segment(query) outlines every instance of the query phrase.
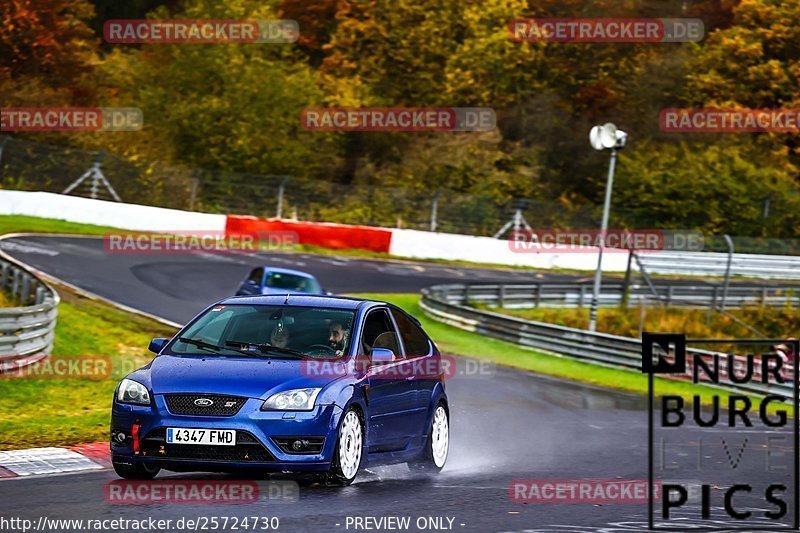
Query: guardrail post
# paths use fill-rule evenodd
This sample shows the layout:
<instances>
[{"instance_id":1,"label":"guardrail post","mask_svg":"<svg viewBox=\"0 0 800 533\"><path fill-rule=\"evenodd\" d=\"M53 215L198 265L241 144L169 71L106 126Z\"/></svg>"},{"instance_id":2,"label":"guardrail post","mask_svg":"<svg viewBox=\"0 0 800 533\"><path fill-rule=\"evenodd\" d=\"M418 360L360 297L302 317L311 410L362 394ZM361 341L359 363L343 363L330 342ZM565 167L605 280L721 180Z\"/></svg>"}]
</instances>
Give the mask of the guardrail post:
<instances>
[{"instance_id":1,"label":"guardrail post","mask_svg":"<svg viewBox=\"0 0 800 533\"><path fill-rule=\"evenodd\" d=\"M469 305L471 296L471 289L470 291L471 285L467 284L464 289L464 297L463 304L465 305Z\"/></svg>"},{"instance_id":2,"label":"guardrail post","mask_svg":"<svg viewBox=\"0 0 800 533\"><path fill-rule=\"evenodd\" d=\"M13 297L18 298L19 296L19 288L21 272L22 271L14 269L12 277L12 283L11 292Z\"/></svg>"},{"instance_id":3,"label":"guardrail post","mask_svg":"<svg viewBox=\"0 0 800 533\"><path fill-rule=\"evenodd\" d=\"M581 285L580 288L579 308L583 308L585 296L585 285Z\"/></svg>"},{"instance_id":4,"label":"guardrail post","mask_svg":"<svg viewBox=\"0 0 800 533\"><path fill-rule=\"evenodd\" d=\"M629 255L628 255L626 271L623 284L622 291L622 298L621 302L623 307L627 309L629 301L629 291L631 275L633 256L633 251L629 249Z\"/></svg>"},{"instance_id":5,"label":"guardrail post","mask_svg":"<svg viewBox=\"0 0 800 533\"><path fill-rule=\"evenodd\" d=\"M284 193L286 184L289 178L288 176L284 176L281 181L279 185L277 198L276 215L277 220L282 218L284 197Z\"/></svg>"},{"instance_id":6,"label":"guardrail post","mask_svg":"<svg viewBox=\"0 0 800 533\"><path fill-rule=\"evenodd\" d=\"M724 280L724 287L720 309L724 311L727 296L730 279L732 265L732 261L734 252L734 243L729 235L726 234L722 236L725 240L728 247L728 255L726 268Z\"/></svg>"},{"instance_id":7,"label":"guardrail post","mask_svg":"<svg viewBox=\"0 0 800 533\"><path fill-rule=\"evenodd\" d=\"M198 185L199 181L197 177L191 177L190 180L190 192L189 207L189 211L194 211L195 207Z\"/></svg>"},{"instance_id":8,"label":"guardrail post","mask_svg":"<svg viewBox=\"0 0 800 533\"><path fill-rule=\"evenodd\" d=\"M671 305L673 297L673 292L674 286L670 285L671 286L668 286L667 296L666 305L668 307Z\"/></svg>"},{"instance_id":9,"label":"guardrail post","mask_svg":"<svg viewBox=\"0 0 800 533\"><path fill-rule=\"evenodd\" d=\"M31 282L30 276L24 275L22 277L22 284L21 291L19 299L22 306L28 305L28 301L30 296Z\"/></svg>"},{"instance_id":10,"label":"guardrail post","mask_svg":"<svg viewBox=\"0 0 800 533\"><path fill-rule=\"evenodd\" d=\"M761 296L761 306L763 307L766 305L768 288L764 287L762 287Z\"/></svg>"},{"instance_id":11,"label":"guardrail post","mask_svg":"<svg viewBox=\"0 0 800 533\"><path fill-rule=\"evenodd\" d=\"M8 263L4 262L0 268L0 285L5 289L8 285L8 272L10 267Z\"/></svg>"},{"instance_id":12,"label":"guardrail post","mask_svg":"<svg viewBox=\"0 0 800 533\"><path fill-rule=\"evenodd\" d=\"M505 285L501 284L498 288L498 305L501 309L505 307Z\"/></svg>"},{"instance_id":13,"label":"guardrail post","mask_svg":"<svg viewBox=\"0 0 800 533\"><path fill-rule=\"evenodd\" d=\"M542 286L541 282L536 284L535 303L535 308L537 308L540 306L541 298Z\"/></svg>"},{"instance_id":14,"label":"guardrail post","mask_svg":"<svg viewBox=\"0 0 800 533\"><path fill-rule=\"evenodd\" d=\"M441 190L437 190L433 198L431 207L430 224L430 231L435 232L437 228L438 222L438 204L441 193Z\"/></svg>"}]
</instances>

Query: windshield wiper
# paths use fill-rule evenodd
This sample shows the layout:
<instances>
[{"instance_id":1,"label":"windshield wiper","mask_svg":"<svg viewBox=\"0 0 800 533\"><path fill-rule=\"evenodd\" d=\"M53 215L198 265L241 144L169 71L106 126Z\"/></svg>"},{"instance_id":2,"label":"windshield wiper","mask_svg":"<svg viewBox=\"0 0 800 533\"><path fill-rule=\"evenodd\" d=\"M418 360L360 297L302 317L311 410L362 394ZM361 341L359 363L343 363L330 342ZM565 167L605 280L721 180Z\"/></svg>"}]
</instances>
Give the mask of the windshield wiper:
<instances>
[{"instance_id":1,"label":"windshield wiper","mask_svg":"<svg viewBox=\"0 0 800 533\"><path fill-rule=\"evenodd\" d=\"M179 341L196 346L196 347L224 355L220 353L223 350L231 350L247 356L256 357L260 357L260 354L243 350L215 345L201 340L183 337L179 337Z\"/></svg>"},{"instance_id":2,"label":"windshield wiper","mask_svg":"<svg viewBox=\"0 0 800 533\"><path fill-rule=\"evenodd\" d=\"M251 346L265 352L272 352L293 357L299 359L308 357L306 354L300 351L274 346L268 343L258 343L230 340L225 342L226 346Z\"/></svg>"}]
</instances>

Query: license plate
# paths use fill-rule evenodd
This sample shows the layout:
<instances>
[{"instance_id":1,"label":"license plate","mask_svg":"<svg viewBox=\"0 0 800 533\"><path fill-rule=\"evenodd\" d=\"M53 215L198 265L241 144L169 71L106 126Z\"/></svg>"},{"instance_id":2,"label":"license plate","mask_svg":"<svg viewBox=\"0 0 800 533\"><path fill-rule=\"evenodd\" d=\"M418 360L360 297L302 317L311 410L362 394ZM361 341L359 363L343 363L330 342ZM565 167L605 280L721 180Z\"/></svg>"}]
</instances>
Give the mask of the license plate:
<instances>
[{"instance_id":1,"label":"license plate","mask_svg":"<svg viewBox=\"0 0 800 533\"><path fill-rule=\"evenodd\" d=\"M166 442L169 444L190 444L203 445L226 446L234 446L236 443L236 430L199 429L185 428L167 428Z\"/></svg>"}]
</instances>

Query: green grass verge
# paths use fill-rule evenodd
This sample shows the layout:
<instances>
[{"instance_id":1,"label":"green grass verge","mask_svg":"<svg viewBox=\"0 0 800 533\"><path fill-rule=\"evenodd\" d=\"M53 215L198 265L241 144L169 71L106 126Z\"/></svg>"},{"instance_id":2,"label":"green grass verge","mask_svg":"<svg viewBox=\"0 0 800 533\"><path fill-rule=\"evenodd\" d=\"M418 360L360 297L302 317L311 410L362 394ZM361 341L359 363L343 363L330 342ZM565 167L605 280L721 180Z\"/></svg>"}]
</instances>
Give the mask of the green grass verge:
<instances>
[{"instance_id":1,"label":"green grass verge","mask_svg":"<svg viewBox=\"0 0 800 533\"><path fill-rule=\"evenodd\" d=\"M121 230L108 227L76 223L53 219L18 215L2 215L0 218L0 234L15 233L58 233L92 235L100 235Z\"/></svg>"},{"instance_id":2,"label":"green grass verge","mask_svg":"<svg viewBox=\"0 0 800 533\"><path fill-rule=\"evenodd\" d=\"M353 295L359 297L387 301L400 307L419 319L423 327L443 352L491 361L497 364L592 385L643 395L647 395L648 385L647 376L639 372L600 366L521 347L515 344L469 332L431 319L423 311L419 304L420 296L412 294L365 294ZM687 382L656 378L654 388L658 396L676 395L690 401L694 394L700 394L704 404L708 405L714 395L719 396L721 406L727 406L730 395L719 389ZM791 406L777 406L771 404L770 412L785 408L790 416L793 411ZM759 398L750 396L754 406L758 406Z\"/></svg>"},{"instance_id":3,"label":"green grass verge","mask_svg":"<svg viewBox=\"0 0 800 533\"><path fill-rule=\"evenodd\" d=\"M111 402L116 383L127 373L147 363L153 356L146 349L151 338L159 336L172 336L175 332L155 321L122 311L105 304L76 296L65 290L59 290L62 297L56 331L56 339L53 355L47 364L52 368L57 361L77 361L90 357L100 358L100 364L107 364L108 374L100 373L85 377L44 378L36 377L0 378L0 411L3 415L0 425L0 450L70 444L107 440Z\"/></svg>"}]
</instances>

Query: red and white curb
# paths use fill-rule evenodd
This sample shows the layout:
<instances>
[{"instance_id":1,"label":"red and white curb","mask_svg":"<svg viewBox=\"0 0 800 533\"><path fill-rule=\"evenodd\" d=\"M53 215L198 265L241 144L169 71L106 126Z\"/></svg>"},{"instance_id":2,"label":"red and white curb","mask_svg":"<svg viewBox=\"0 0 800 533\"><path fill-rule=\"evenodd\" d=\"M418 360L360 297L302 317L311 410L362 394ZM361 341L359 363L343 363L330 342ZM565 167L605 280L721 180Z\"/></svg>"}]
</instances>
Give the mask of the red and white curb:
<instances>
[{"instance_id":1,"label":"red and white curb","mask_svg":"<svg viewBox=\"0 0 800 533\"><path fill-rule=\"evenodd\" d=\"M54 447L36 448L20 450L0 451L0 478L10 478L37 475L57 474L110 468L111 464L108 441L64 447Z\"/></svg>"}]
</instances>

